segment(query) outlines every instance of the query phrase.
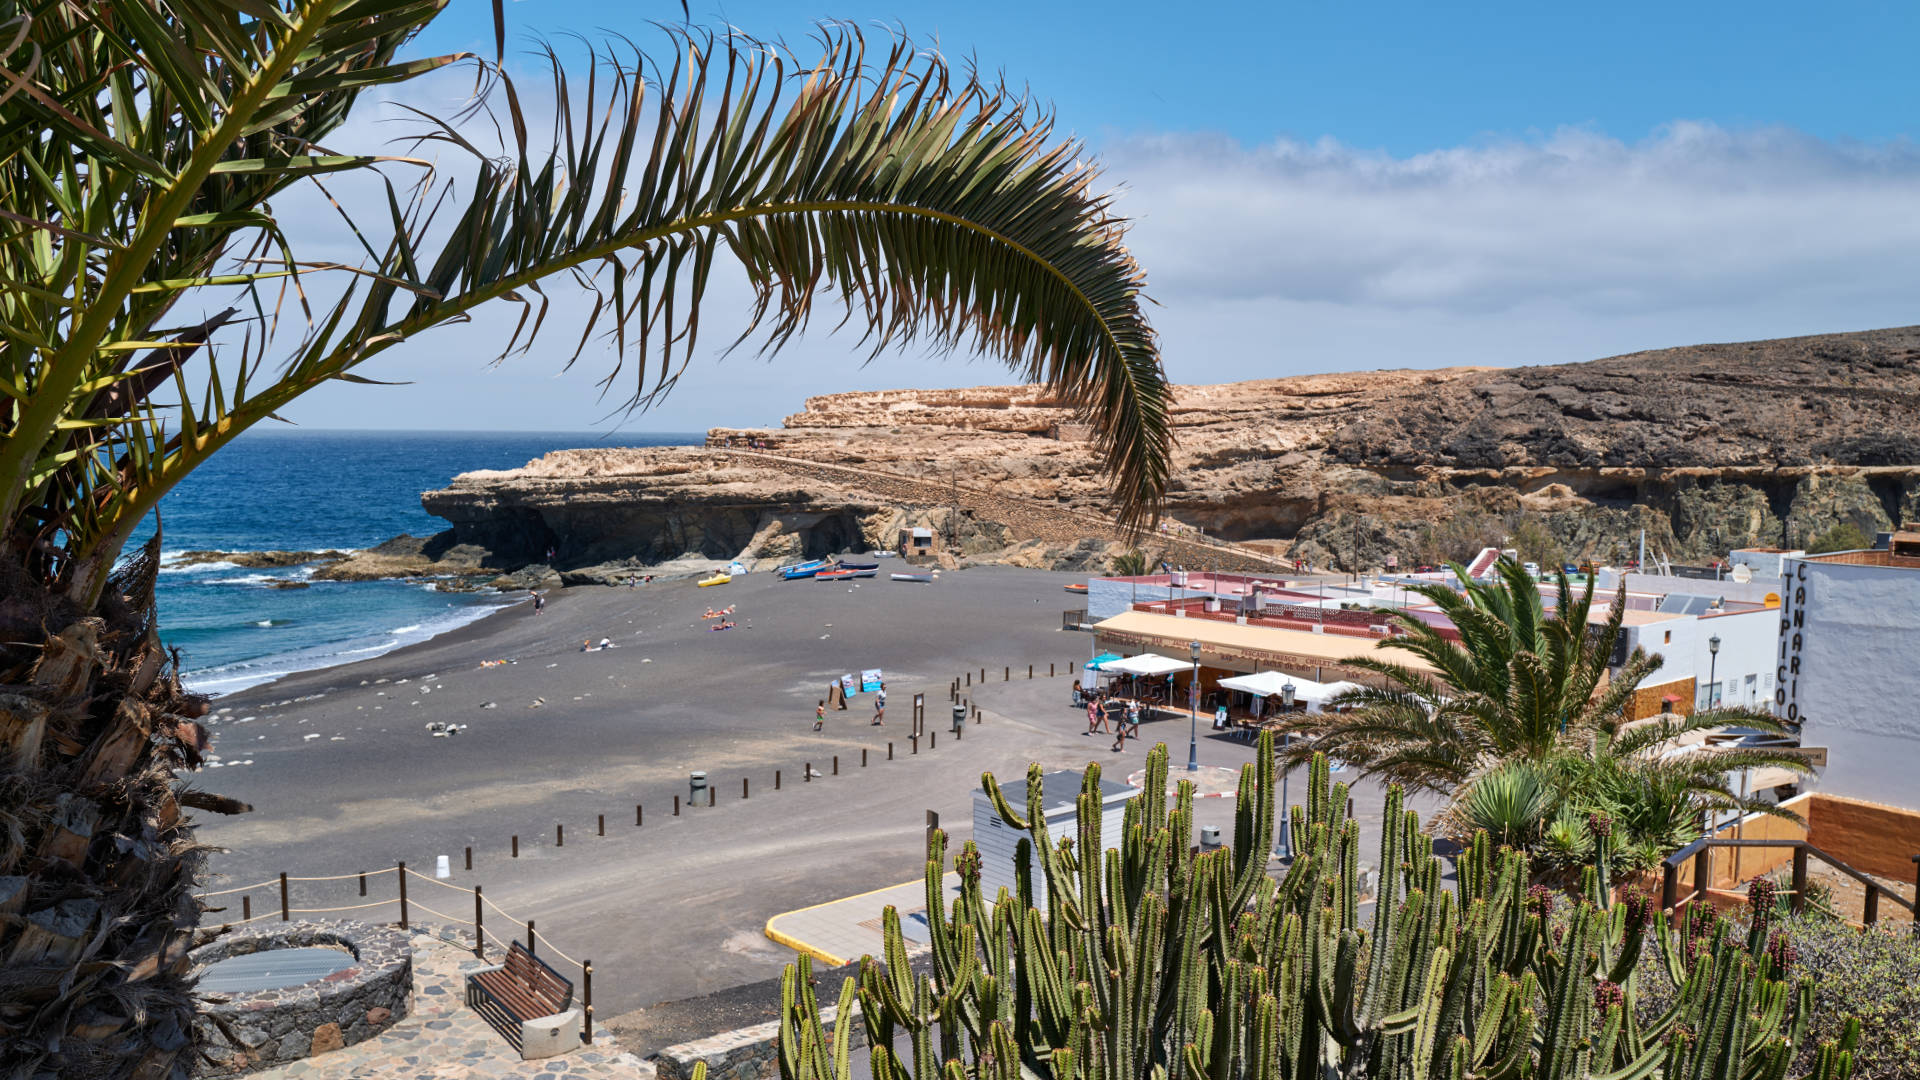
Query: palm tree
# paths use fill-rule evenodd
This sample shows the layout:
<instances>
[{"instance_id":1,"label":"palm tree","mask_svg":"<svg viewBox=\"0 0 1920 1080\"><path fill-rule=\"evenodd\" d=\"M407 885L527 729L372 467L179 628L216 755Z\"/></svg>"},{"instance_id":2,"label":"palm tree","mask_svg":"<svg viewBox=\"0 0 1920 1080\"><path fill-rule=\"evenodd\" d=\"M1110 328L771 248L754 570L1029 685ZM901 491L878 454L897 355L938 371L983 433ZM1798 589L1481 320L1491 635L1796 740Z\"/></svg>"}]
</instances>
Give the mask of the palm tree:
<instances>
[{"instance_id":1,"label":"palm tree","mask_svg":"<svg viewBox=\"0 0 1920 1080\"><path fill-rule=\"evenodd\" d=\"M826 28L817 61L737 35L675 31L672 63L599 51L573 69L547 50L554 113L538 129L503 64L497 15L494 58L401 55L444 0L0 0L0 374L5 437L0 456L0 932L0 1070L10 1075L183 1077L191 1068L192 1008L184 958L201 913L191 891L200 866L187 809L241 811L231 800L179 788L175 772L198 763L206 701L184 689L158 634L153 597L159 538L123 561L129 537L172 486L243 432L327 380L371 381L355 370L379 354L499 300L521 305L521 319L501 357L526 351L544 328L551 279L573 281L595 297L573 355L598 333L615 347L603 385L634 408L659 397L694 354L709 274L730 257L756 294L741 340L757 330L770 352L807 326L818 298L840 308L874 349L916 340L989 353L1083 408L1112 469L1116 512L1130 524L1156 516L1168 469L1167 389L1123 227L1076 142L1056 136L1050 114L901 40L872 58L857 31ZM495 148L473 137L483 125L421 114L407 154L446 153L452 164L331 143L368 88L387 88L462 61L480 74L475 116L504 132ZM365 257L352 264L306 259L276 209L305 190L330 200Z\"/></svg>"},{"instance_id":2,"label":"palm tree","mask_svg":"<svg viewBox=\"0 0 1920 1080\"><path fill-rule=\"evenodd\" d=\"M1679 847L1697 834L1700 813L1729 810L1793 815L1772 804L1731 791L1728 773L1772 765L1804 775L1807 761L1790 750L1760 747L1674 749L1709 730L1732 724L1779 736L1788 731L1769 714L1728 706L1652 722L1628 723L1625 709L1638 687L1663 665L1662 657L1637 649L1610 672L1626 609L1624 585L1602 624L1591 624L1593 582L1576 593L1563 573L1550 615L1532 578L1514 561L1502 559L1492 582L1472 582L1460 565L1451 567L1463 590L1436 583L1409 587L1441 610L1459 631L1458 642L1406 612L1383 611L1400 632L1380 642L1381 651L1410 653L1425 669L1381 656L1354 661L1380 677L1381 684L1348 691L1333 703L1355 711L1299 715L1287 759L1290 767L1323 752L1356 765L1362 772L1453 798L1450 819L1467 835L1480 826L1528 845L1551 836L1555 817L1604 813L1627 823L1629 841L1614 845L1618 852Z\"/></svg>"}]
</instances>

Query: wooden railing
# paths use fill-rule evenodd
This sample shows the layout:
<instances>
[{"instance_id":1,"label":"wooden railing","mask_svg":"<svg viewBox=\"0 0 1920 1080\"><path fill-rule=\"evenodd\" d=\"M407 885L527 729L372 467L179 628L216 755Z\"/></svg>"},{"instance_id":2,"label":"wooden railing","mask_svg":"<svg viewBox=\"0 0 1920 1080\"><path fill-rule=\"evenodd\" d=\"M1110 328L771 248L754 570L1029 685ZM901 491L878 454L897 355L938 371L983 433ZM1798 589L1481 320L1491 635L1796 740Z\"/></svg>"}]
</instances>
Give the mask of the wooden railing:
<instances>
[{"instance_id":1,"label":"wooden railing","mask_svg":"<svg viewBox=\"0 0 1920 1080\"><path fill-rule=\"evenodd\" d=\"M1790 890L1792 908L1796 914L1805 910L1807 896L1809 859L1816 858L1865 887L1863 922L1870 927L1878 922L1882 896L1916 916L1916 904L1890 892L1874 878L1849 866L1837 858L1805 840L1783 839L1728 839L1705 837L1670 855L1662 864L1661 908L1667 910L1705 900L1710 890L1712 848L1793 848ZM1683 898L1679 894L1679 869L1689 860L1693 861L1693 891ZM1916 896L1920 898L1920 855L1916 855ZM1914 920L1915 933L1920 933L1920 916Z\"/></svg>"}]
</instances>

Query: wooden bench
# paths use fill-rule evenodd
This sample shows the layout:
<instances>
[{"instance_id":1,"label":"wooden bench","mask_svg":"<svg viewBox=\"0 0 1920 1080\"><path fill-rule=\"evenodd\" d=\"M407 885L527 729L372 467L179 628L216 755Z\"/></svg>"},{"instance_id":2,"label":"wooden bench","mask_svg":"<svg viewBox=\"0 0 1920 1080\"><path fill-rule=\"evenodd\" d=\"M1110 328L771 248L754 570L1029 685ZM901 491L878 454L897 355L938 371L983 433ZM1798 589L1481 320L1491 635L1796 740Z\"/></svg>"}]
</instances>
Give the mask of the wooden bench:
<instances>
[{"instance_id":1,"label":"wooden bench","mask_svg":"<svg viewBox=\"0 0 1920 1080\"><path fill-rule=\"evenodd\" d=\"M570 982L517 942L511 945L503 964L468 971L467 1004L499 1031L528 1060L553 1056L579 1044L580 1012L571 1008L573 988Z\"/></svg>"}]
</instances>

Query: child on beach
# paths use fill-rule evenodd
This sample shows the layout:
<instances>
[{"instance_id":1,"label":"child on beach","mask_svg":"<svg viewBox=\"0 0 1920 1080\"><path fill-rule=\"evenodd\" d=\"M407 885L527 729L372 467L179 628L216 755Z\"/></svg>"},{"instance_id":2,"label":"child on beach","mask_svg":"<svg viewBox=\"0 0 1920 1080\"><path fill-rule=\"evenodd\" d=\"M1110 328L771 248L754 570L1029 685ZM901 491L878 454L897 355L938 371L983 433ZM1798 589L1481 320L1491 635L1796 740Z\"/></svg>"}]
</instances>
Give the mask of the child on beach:
<instances>
[{"instance_id":1,"label":"child on beach","mask_svg":"<svg viewBox=\"0 0 1920 1080\"><path fill-rule=\"evenodd\" d=\"M817 703L816 714L813 729L815 731L822 731L826 714L825 701L822 700Z\"/></svg>"},{"instance_id":2,"label":"child on beach","mask_svg":"<svg viewBox=\"0 0 1920 1080\"><path fill-rule=\"evenodd\" d=\"M529 594L532 600L534 614L538 615L543 613L544 603L545 603L544 596L535 590L529 588Z\"/></svg>"}]
</instances>

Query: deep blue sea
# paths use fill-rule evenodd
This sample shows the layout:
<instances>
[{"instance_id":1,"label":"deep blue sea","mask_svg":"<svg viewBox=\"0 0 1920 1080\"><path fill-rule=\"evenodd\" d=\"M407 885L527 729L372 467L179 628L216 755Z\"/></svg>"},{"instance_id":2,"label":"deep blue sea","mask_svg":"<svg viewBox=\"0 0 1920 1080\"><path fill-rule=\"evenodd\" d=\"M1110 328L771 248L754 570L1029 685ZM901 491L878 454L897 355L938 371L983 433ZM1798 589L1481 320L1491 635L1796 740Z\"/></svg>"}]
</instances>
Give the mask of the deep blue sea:
<instances>
[{"instance_id":1,"label":"deep blue sea","mask_svg":"<svg viewBox=\"0 0 1920 1080\"><path fill-rule=\"evenodd\" d=\"M698 445L703 434L264 431L248 432L183 481L159 506L163 551L170 558L186 550L243 551L367 548L404 532L426 537L447 526L421 508L419 495L468 470L515 468L554 449L603 446ZM162 568L157 593L163 640L179 649L188 686L207 693L228 693L291 672L365 659L481 618L502 602L497 594L449 594L418 582L313 582L307 589L270 588L275 579L307 579L311 568L251 570L228 563ZM131 551L151 534L144 531L128 546Z\"/></svg>"}]
</instances>

